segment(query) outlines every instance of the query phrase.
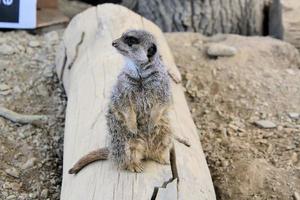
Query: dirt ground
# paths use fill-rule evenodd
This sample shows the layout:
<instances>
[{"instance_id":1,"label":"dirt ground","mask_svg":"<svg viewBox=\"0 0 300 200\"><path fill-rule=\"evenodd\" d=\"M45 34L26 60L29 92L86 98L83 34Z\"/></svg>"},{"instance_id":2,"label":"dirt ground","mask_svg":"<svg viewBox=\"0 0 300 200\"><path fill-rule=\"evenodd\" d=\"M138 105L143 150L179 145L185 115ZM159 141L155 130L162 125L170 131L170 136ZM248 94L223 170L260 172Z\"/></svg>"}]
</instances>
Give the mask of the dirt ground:
<instances>
[{"instance_id":1,"label":"dirt ground","mask_svg":"<svg viewBox=\"0 0 300 200\"><path fill-rule=\"evenodd\" d=\"M186 90L186 96L195 122L198 128L201 142L209 165L218 198L224 200L232 199L236 200L253 199L277 199L284 200L293 199L300 191L300 121L299 116L294 117L292 113L299 113L300 107L300 87L299 83L300 71L300 56L297 50L289 44L269 38L229 36L222 43L236 48L238 52L234 57L221 57L217 59L209 58L206 54L206 48L210 43L198 34L168 34L167 38L174 55L177 64L183 76L183 84ZM268 120L276 124L277 128L269 129L262 129L253 124L260 119Z\"/></svg>"},{"instance_id":2,"label":"dirt ground","mask_svg":"<svg viewBox=\"0 0 300 200\"><path fill-rule=\"evenodd\" d=\"M16 32L0 32L0 105L7 108L20 113L33 114L42 114L50 117L49 123L39 127L17 124L0 117L0 200L19 199L17 200L48 199L55 200L59 198L61 180L63 147L64 113L66 102L64 92L60 86L54 70L55 49L59 41L60 35L56 32L51 32L42 36L34 36L22 31Z\"/></svg>"}]
</instances>

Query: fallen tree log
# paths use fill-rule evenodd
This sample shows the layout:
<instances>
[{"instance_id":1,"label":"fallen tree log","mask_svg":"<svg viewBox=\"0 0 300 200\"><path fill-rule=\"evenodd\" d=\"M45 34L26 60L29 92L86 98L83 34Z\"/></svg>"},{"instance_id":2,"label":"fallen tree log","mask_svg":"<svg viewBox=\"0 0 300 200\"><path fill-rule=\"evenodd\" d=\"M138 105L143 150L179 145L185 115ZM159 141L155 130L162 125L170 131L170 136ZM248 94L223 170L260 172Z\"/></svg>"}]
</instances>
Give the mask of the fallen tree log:
<instances>
[{"instance_id":1,"label":"fallen tree log","mask_svg":"<svg viewBox=\"0 0 300 200\"><path fill-rule=\"evenodd\" d=\"M76 176L71 175L67 172L77 160L89 152L108 145L108 136L105 118L105 114L112 87L114 84L123 64L123 58L111 45L112 40L118 37L125 31L131 28L146 29L156 36L159 46L159 50L166 65L174 74L179 74L168 46L160 29L149 21L123 7L110 4L105 4L100 6L91 8L75 17L65 31L61 45L57 55L57 72L63 83L68 97L66 115L64 145L64 157L63 178L61 196L61 200L124 199L134 199L138 200L151 199L187 199L192 200L201 199L215 199L215 194L209 170L201 147L196 128L190 114L181 84L172 83L172 89L174 105L170 113L172 128L175 135L188 139L192 146L188 147L175 141L175 153L172 157L170 165L165 166L149 161L145 164L145 171L139 174L117 169L110 161L97 162L85 168Z\"/></svg>"}]
</instances>

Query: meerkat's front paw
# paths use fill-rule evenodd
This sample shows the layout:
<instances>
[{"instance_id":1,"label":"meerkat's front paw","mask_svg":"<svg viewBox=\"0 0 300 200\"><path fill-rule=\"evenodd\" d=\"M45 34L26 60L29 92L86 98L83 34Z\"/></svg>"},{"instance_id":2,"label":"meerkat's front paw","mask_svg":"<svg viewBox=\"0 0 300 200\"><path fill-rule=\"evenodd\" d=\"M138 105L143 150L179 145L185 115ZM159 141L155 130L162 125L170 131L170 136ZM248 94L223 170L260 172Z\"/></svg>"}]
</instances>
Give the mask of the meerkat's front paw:
<instances>
[{"instance_id":1,"label":"meerkat's front paw","mask_svg":"<svg viewBox=\"0 0 300 200\"><path fill-rule=\"evenodd\" d=\"M144 169L143 164L141 163L134 163L129 165L125 168L128 170L132 172L141 173Z\"/></svg>"}]
</instances>

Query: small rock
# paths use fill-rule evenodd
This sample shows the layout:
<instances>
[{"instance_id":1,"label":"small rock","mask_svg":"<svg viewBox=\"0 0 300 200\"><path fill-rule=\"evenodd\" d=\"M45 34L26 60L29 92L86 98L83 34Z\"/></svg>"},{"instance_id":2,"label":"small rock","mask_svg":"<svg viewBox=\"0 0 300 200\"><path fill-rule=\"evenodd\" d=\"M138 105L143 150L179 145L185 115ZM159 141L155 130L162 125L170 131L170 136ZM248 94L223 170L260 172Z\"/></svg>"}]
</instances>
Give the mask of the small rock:
<instances>
[{"instance_id":1,"label":"small rock","mask_svg":"<svg viewBox=\"0 0 300 200\"><path fill-rule=\"evenodd\" d=\"M293 75L295 75L295 71L292 69L288 69L286 70L288 74Z\"/></svg>"},{"instance_id":2,"label":"small rock","mask_svg":"<svg viewBox=\"0 0 300 200\"><path fill-rule=\"evenodd\" d=\"M49 97L49 93L48 90L45 85L42 84L37 87L38 94L45 97Z\"/></svg>"},{"instance_id":3,"label":"small rock","mask_svg":"<svg viewBox=\"0 0 300 200\"><path fill-rule=\"evenodd\" d=\"M255 121L254 124L259 127L262 128L267 129L276 128L277 126L276 124L271 121L267 120L257 120L259 121Z\"/></svg>"},{"instance_id":4,"label":"small rock","mask_svg":"<svg viewBox=\"0 0 300 200\"><path fill-rule=\"evenodd\" d=\"M227 160L223 160L222 162L221 160L221 165L224 167L228 167L229 163Z\"/></svg>"},{"instance_id":5,"label":"small rock","mask_svg":"<svg viewBox=\"0 0 300 200\"><path fill-rule=\"evenodd\" d=\"M198 40L196 41L192 44L194 47L198 47L198 48L203 46L203 41L202 40Z\"/></svg>"},{"instance_id":6,"label":"small rock","mask_svg":"<svg viewBox=\"0 0 300 200\"><path fill-rule=\"evenodd\" d=\"M207 49L207 53L209 56L216 57L222 56L225 57L229 57L233 56L237 53L237 49L234 47L221 44L210 44Z\"/></svg>"},{"instance_id":7,"label":"small rock","mask_svg":"<svg viewBox=\"0 0 300 200\"><path fill-rule=\"evenodd\" d=\"M189 73L185 73L187 74L185 76L187 80L191 80L193 78L193 74Z\"/></svg>"},{"instance_id":8,"label":"small rock","mask_svg":"<svg viewBox=\"0 0 300 200\"><path fill-rule=\"evenodd\" d=\"M292 119L298 119L300 115L299 113L288 113L288 116Z\"/></svg>"},{"instance_id":9,"label":"small rock","mask_svg":"<svg viewBox=\"0 0 300 200\"><path fill-rule=\"evenodd\" d=\"M28 195L30 199L33 199L37 197L38 195L36 192L34 193L29 193L29 195Z\"/></svg>"},{"instance_id":10,"label":"small rock","mask_svg":"<svg viewBox=\"0 0 300 200\"><path fill-rule=\"evenodd\" d=\"M15 195L11 195L7 197L6 200L11 200L16 199L16 196Z\"/></svg>"},{"instance_id":11,"label":"small rock","mask_svg":"<svg viewBox=\"0 0 300 200\"><path fill-rule=\"evenodd\" d=\"M230 90L234 90L235 89L234 85L230 84L229 87Z\"/></svg>"},{"instance_id":12,"label":"small rock","mask_svg":"<svg viewBox=\"0 0 300 200\"><path fill-rule=\"evenodd\" d=\"M293 163L297 163L298 161L298 156L296 152L293 152L291 158L291 162Z\"/></svg>"},{"instance_id":13,"label":"small rock","mask_svg":"<svg viewBox=\"0 0 300 200\"><path fill-rule=\"evenodd\" d=\"M0 55L11 55L15 53L15 52L14 48L6 44L2 44L1 46L0 44Z\"/></svg>"},{"instance_id":14,"label":"small rock","mask_svg":"<svg viewBox=\"0 0 300 200\"><path fill-rule=\"evenodd\" d=\"M28 161L27 159L27 162L23 164L21 168L23 169L27 169L33 167L36 162L37 159L34 157L32 159L31 157Z\"/></svg>"},{"instance_id":15,"label":"small rock","mask_svg":"<svg viewBox=\"0 0 300 200\"><path fill-rule=\"evenodd\" d=\"M9 168L11 169L6 169L5 172L9 175L15 178L19 178L19 172L14 168Z\"/></svg>"},{"instance_id":16,"label":"small rock","mask_svg":"<svg viewBox=\"0 0 300 200\"><path fill-rule=\"evenodd\" d=\"M5 91L11 89L9 88L11 87L6 84L0 84L0 91Z\"/></svg>"},{"instance_id":17,"label":"small rock","mask_svg":"<svg viewBox=\"0 0 300 200\"><path fill-rule=\"evenodd\" d=\"M48 68L45 68L44 72L43 70L43 75L46 77L51 78L53 76L53 72L52 69L47 67Z\"/></svg>"},{"instance_id":18,"label":"small rock","mask_svg":"<svg viewBox=\"0 0 300 200\"><path fill-rule=\"evenodd\" d=\"M19 191L21 189L22 185L22 183L11 183L10 186L11 189L15 191Z\"/></svg>"},{"instance_id":19,"label":"small rock","mask_svg":"<svg viewBox=\"0 0 300 200\"><path fill-rule=\"evenodd\" d=\"M38 41L30 41L28 45L31 47L39 47L40 46L40 42Z\"/></svg>"},{"instance_id":20,"label":"small rock","mask_svg":"<svg viewBox=\"0 0 300 200\"><path fill-rule=\"evenodd\" d=\"M48 196L48 189L43 189L40 196L42 197L40 198L47 198Z\"/></svg>"},{"instance_id":21,"label":"small rock","mask_svg":"<svg viewBox=\"0 0 300 200\"><path fill-rule=\"evenodd\" d=\"M0 95L1 95L5 96L10 94L12 92L10 90L6 90L4 91L0 91Z\"/></svg>"},{"instance_id":22,"label":"small rock","mask_svg":"<svg viewBox=\"0 0 300 200\"><path fill-rule=\"evenodd\" d=\"M283 130L283 126L279 125L277 128L278 131L282 131Z\"/></svg>"},{"instance_id":23,"label":"small rock","mask_svg":"<svg viewBox=\"0 0 300 200\"><path fill-rule=\"evenodd\" d=\"M13 92L16 93L21 93L22 92L22 88L21 90L20 86L16 86L13 88Z\"/></svg>"}]
</instances>

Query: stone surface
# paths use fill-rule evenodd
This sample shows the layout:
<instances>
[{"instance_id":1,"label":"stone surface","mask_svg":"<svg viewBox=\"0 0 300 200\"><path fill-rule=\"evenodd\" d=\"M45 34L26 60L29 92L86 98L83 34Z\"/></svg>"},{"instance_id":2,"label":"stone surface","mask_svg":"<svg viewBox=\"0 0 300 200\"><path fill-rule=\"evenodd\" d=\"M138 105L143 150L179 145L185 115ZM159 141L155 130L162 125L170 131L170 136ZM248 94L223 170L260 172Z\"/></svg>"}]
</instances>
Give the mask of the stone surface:
<instances>
[{"instance_id":1,"label":"stone surface","mask_svg":"<svg viewBox=\"0 0 300 200\"><path fill-rule=\"evenodd\" d=\"M37 160L35 157L33 157L29 159L25 162L27 163L25 163L20 167L23 169L27 169L33 167Z\"/></svg>"},{"instance_id":2,"label":"stone surface","mask_svg":"<svg viewBox=\"0 0 300 200\"><path fill-rule=\"evenodd\" d=\"M8 168L10 169L6 169L5 172L9 175L15 178L19 178L20 173L19 172L19 171L14 168Z\"/></svg>"},{"instance_id":3,"label":"stone surface","mask_svg":"<svg viewBox=\"0 0 300 200\"><path fill-rule=\"evenodd\" d=\"M294 113L288 113L288 116L292 119L299 119L300 115L299 113L298 113L292 112Z\"/></svg>"},{"instance_id":4,"label":"stone surface","mask_svg":"<svg viewBox=\"0 0 300 200\"><path fill-rule=\"evenodd\" d=\"M277 125L271 121L267 120L257 120L259 121L255 121L255 125L259 127L260 128L269 129L278 127L277 126Z\"/></svg>"},{"instance_id":5,"label":"stone surface","mask_svg":"<svg viewBox=\"0 0 300 200\"><path fill-rule=\"evenodd\" d=\"M2 83L1 85L0 83L0 91L5 91L10 89L10 86L6 84Z\"/></svg>"},{"instance_id":6,"label":"stone surface","mask_svg":"<svg viewBox=\"0 0 300 200\"><path fill-rule=\"evenodd\" d=\"M214 43L216 44L209 44L207 48L207 53L209 56L216 57L229 57L233 56L237 53L237 49L234 47L226 45L220 44Z\"/></svg>"},{"instance_id":7,"label":"stone surface","mask_svg":"<svg viewBox=\"0 0 300 200\"><path fill-rule=\"evenodd\" d=\"M42 196L40 197L44 199L48 197L48 189L43 189L40 196Z\"/></svg>"}]
</instances>

